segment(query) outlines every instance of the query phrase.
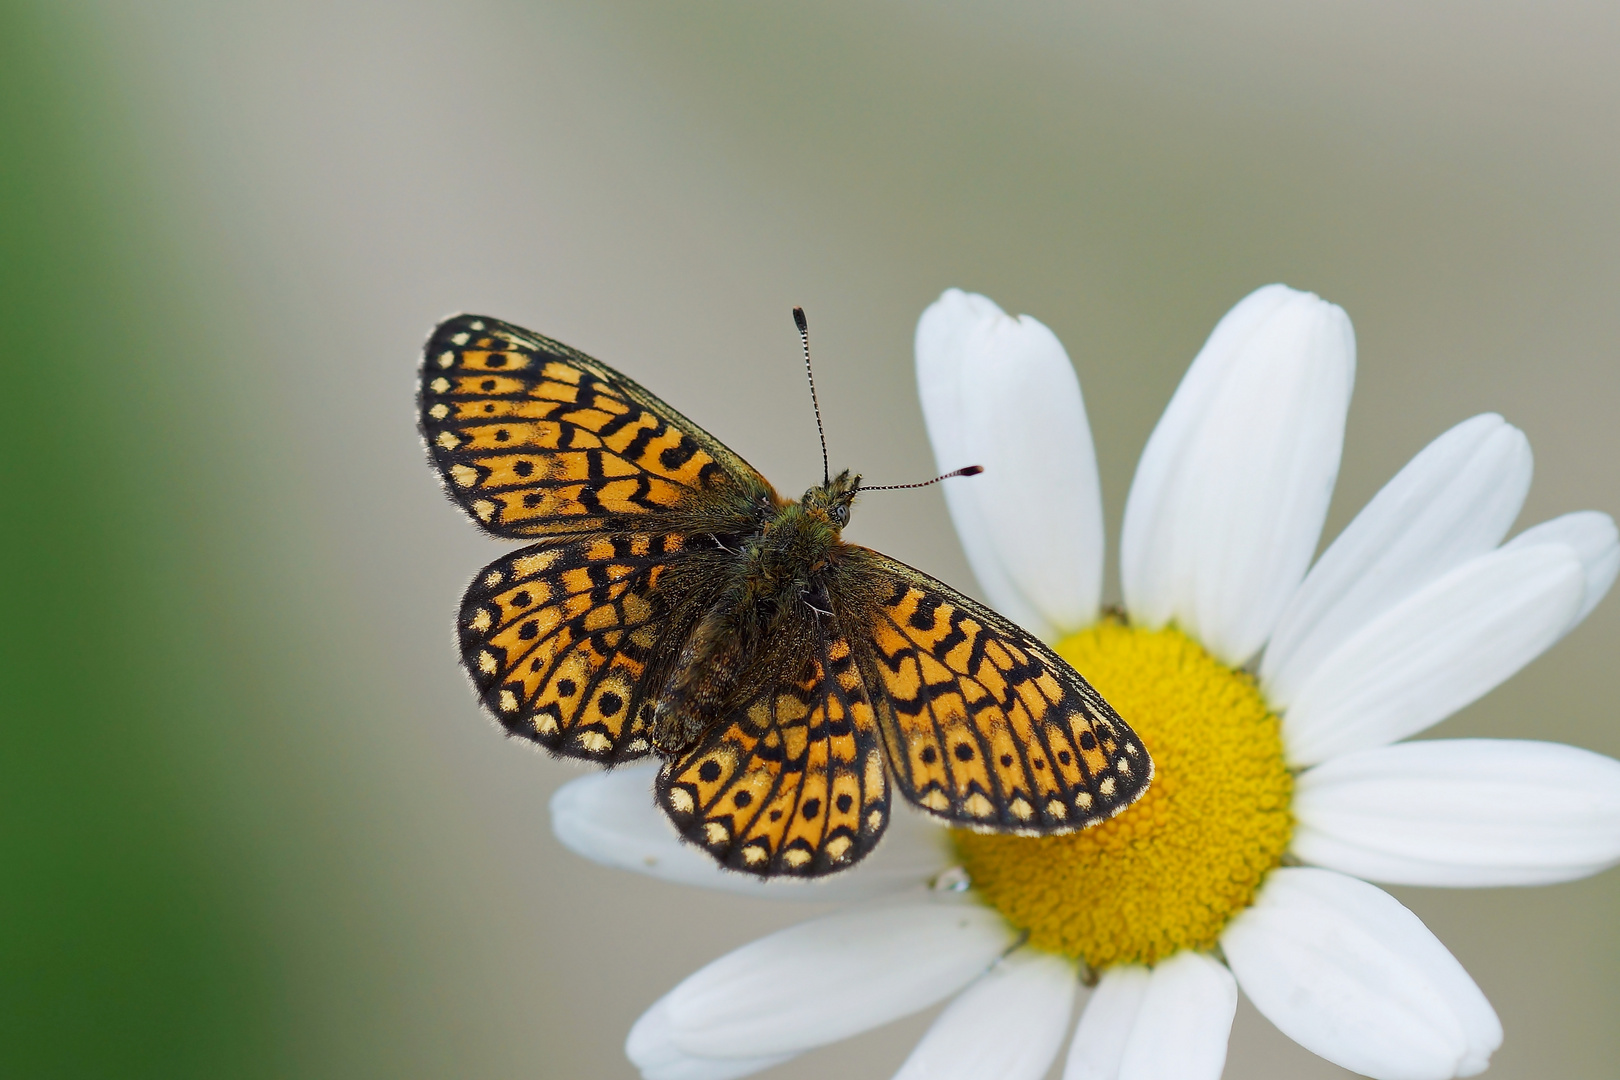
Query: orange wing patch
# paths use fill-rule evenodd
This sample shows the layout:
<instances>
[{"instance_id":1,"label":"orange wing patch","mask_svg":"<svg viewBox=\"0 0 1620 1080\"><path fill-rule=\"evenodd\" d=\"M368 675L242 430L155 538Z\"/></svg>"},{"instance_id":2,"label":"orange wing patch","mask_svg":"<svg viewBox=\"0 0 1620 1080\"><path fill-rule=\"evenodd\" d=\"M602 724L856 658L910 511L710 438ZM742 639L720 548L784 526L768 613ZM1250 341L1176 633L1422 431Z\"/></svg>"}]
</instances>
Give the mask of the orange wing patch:
<instances>
[{"instance_id":1,"label":"orange wing patch","mask_svg":"<svg viewBox=\"0 0 1620 1080\"><path fill-rule=\"evenodd\" d=\"M683 552L683 538L677 535L624 534L526 548L497 560L478 574L464 597L459 621L463 659L484 703L510 733L530 739L559 754L611 764L649 754L651 711L644 680L670 626L667 607L656 586Z\"/></svg>"},{"instance_id":2,"label":"orange wing patch","mask_svg":"<svg viewBox=\"0 0 1620 1080\"><path fill-rule=\"evenodd\" d=\"M450 496L489 531L509 539L637 527L631 521L694 507L705 495L731 483L769 492L769 484L738 457L658 398L618 372L561 344L490 318L460 315L438 326L426 347L419 397L421 429Z\"/></svg>"},{"instance_id":3,"label":"orange wing patch","mask_svg":"<svg viewBox=\"0 0 1620 1080\"><path fill-rule=\"evenodd\" d=\"M715 733L689 752L664 764L657 783L658 800L685 837L731 869L762 875L816 876L848 867L870 852L888 823L889 801L874 712L855 664L848 640L823 626L819 647L795 678L780 683L733 712Z\"/></svg>"},{"instance_id":4,"label":"orange wing patch","mask_svg":"<svg viewBox=\"0 0 1620 1080\"><path fill-rule=\"evenodd\" d=\"M891 768L903 793L920 807L953 823L979 829L1030 834L1053 834L1084 828L1116 815L1147 790L1153 773L1152 761L1133 731L1077 672L1021 628L918 571L876 553L863 552L878 563L891 589L869 608L870 650L863 650L862 667L873 696Z\"/></svg>"}]
</instances>

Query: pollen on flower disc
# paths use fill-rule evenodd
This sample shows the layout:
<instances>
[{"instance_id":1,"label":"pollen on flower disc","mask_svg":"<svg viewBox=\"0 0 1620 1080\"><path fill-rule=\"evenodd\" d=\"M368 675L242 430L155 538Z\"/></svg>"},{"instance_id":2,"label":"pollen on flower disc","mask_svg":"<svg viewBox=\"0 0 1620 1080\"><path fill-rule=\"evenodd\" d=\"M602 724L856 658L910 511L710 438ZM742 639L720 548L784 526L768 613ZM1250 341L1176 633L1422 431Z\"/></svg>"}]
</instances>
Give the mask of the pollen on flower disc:
<instances>
[{"instance_id":1,"label":"pollen on flower disc","mask_svg":"<svg viewBox=\"0 0 1620 1080\"><path fill-rule=\"evenodd\" d=\"M1174 627L1153 632L1105 621L1058 644L1056 650L1074 665L1137 731L1156 763L1153 785L1139 801L1117 817L1083 832L1053 837L1024 837L956 831L953 841L974 887L1038 948L1078 959L1099 970L1125 963L1153 963L1183 948L1210 949L1231 917L1249 905L1265 875L1279 864L1292 835L1292 777L1283 758L1279 721L1264 702L1251 676L1224 666Z\"/></svg>"}]
</instances>

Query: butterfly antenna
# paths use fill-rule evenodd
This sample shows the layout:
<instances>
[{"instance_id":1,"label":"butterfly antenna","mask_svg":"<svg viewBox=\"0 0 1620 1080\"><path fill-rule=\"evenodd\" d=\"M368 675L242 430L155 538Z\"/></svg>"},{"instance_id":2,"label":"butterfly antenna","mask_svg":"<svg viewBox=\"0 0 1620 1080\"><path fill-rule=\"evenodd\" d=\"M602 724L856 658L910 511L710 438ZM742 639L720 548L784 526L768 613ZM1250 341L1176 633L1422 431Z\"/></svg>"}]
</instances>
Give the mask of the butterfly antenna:
<instances>
[{"instance_id":1,"label":"butterfly antenna","mask_svg":"<svg viewBox=\"0 0 1620 1080\"><path fill-rule=\"evenodd\" d=\"M871 487L862 486L861 491L895 490L919 488L929 486L949 478L974 476L984 472L984 467L977 465L973 465L946 473L927 481L916 483L897 485L887 485Z\"/></svg>"},{"instance_id":2,"label":"butterfly antenna","mask_svg":"<svg viewBox=\"0 0 1620 1080\"><path fill-rule=\"evenodd\" d=\"M824 466L824 484L830 483L830 468L824 431L821 418L811 365L807 321L804 311L801 307L793 307L793 317L801 338L807 375L812 396L812 402L818 429Z\"/></svg>"}]
</instances>

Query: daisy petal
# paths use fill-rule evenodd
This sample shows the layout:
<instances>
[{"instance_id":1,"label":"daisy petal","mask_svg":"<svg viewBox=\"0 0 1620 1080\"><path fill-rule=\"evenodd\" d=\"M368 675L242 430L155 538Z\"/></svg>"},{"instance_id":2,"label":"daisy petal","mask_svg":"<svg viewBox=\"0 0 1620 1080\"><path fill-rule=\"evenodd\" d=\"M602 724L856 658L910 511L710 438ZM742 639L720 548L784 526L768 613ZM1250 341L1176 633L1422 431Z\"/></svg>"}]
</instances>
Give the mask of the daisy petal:
<instances>
[{"instance_id":1,"label":"daisy petal","mask_svg":"<svg viewBox=\"0 0 1620 1080\"><path fill-rule=\"evenodd\" d=\"M896 1075L896 1080L972 1080L990 1075L1005 1080L1037 1080L1045 1075L1062 1045L1079 982L1073 963L1030 949L1021 949L1004 958L972 984L941 1013Z\"/></svg>"},{"instance_id":2,"label":"daisy petal","mask_svg":"<svg viewBox=\"0 0 1620 1080\"><path fill-rule=\"evenodd\" d=\"M1574 747L1544 742L1478 739L1413 742L1365 750L1333 758L1298 777L1293 808L1298 822L1292 848L1301 859L1363 878L1397 884L1463 887L1543 884L1585 877L1620 862L1620 761Z\"/></svg>"},{"instance_id":3,"label":"daisy petal","mask_svg":"<svg viewBox=\"0 0 1620 1080\"><path fill-rule=\"evenodd\" d=\"M731 1080L752 1074L790 1059L792 1054L759 1057L718 1059L697 1057L680 1051L671 1040L666 996L651 1007L632 1027L625 1044L626 1055L642 1074L644 1080Z\"/></svg>"},{"instance_id":4,"label":"daisy petal","mask_svg":"<svg viewBox=\"0 0 1620 1080\"><path fill-rule=\"evenodd\" d=\"M1217 1080L1223 1070L1238 991L1232 973L1207 955L1184 950L1149 971L1140 967L1115 969L1105 974L1084 1013L1066 1064L1063 1080Z\"/></svg>"},{"instance_id":5,"label":"daisy petal","mask_svg":"<svg viewBox=\"0 0 1620 1080\"><path fill-rule=\"evenodd\" d=\"M1027 315L993 320L970 339L961 381L969 463L983 465L984 475L954 485L972 488L996 553L1010 581L1060 634L1077 630L1095 621L1100 599L1105 544L1099 479L1093 444L1078 379L1063 346L1047 327Z\"/></svg>"},{"instance_id":6,"label":"daisy petal","mask_svg":"<svg viewBox=\"0 0 1620 1080\"><path fill-rule=\"evenodd\" d=\"M1063 1080L1117 1080L1127 1044L1138 1018L1151 976L1150 970L1141 966L1121 966L1109 969L1102 976L1086 1004L1066 1059Z\"/></svg>"},{"instance_id":7,"label":"daisy petal","mask_svg":"<svg viewBox=\"0 0 1620 1080\"><path fill-rule=\"evenodd\" d=\"M725 955L688 977L667 996L672 1043L684 1053L700 1057L760 1057L796 1052L854 1035L926 1007L949 995L982 974L1014 941L1014 934L993 910L973 904L935 902L880 905L843 911L783 930Z\"/></svg>"},{"instance_id":8,"label":"daisy petal","mask_svg":"<svg viewBox=\"0 0 1620 1080\"><path fill-rule=\"evenodd\" d=\"M966 340L983 324L1006 316L989 298L950 288L921 315L914 340L919 394L930 440L941 472L975 464L965 456L968 443L965 409L962 400L962 372L966 364ZM1011 581L1001 563L973 486L947 482L941 488L962 546L987 601L1006 616L1044 638L1055 631Z\"/></svg>"},{"instance_id":9,"label":"daisy petal","mask_svg":"<svg viewBox=\"0 0 1620 1080\"><path fill-rule=\"evenodd\" d=\"M1531 484L1532 456L1526 436L1493 413L1462 422L1432 442L1382 488L1318 560L1282 614L1262 661L1259 673L1268 701L1285 709L1318 665L1368 622L1436 577L1497 546L1516 518Z\"/></svg>"},{"instance_id":10,"label":"daisy petal","mask_svg":"<svg viewBox=\"0 0 1620 1080\"><path fill-rule=\"evenodd\" d=\"M1379 1080L1440 1080L1482 1072L1503 1037L1495 1012L1464 969L1415 915L1377 887L1332 871L1310 868L1284 868L1272 872L1253 906L1238 915L1222 934L1222 947L1240 986L1261 1013L1290 1038L1328 1061Z\"/></svg>"},{"instance_id":11,"label":"daisy petal","mask_svg":"<svg viewBox=\"0 0 1620 1080\"><path fill-rule=\"evenodd\" d=\"M1223 1069L1238 995L1235 980L1226 967L1204 954L1184 951L1155 966L1121 1062L1120 1080L1217 1080Z\"/></svg>"},{"instance_id":12,"label":"daisy petal","mask_svg":"<svg viewBox=\"0 0 1620 1080\"><path fill-rule=\"evenodd\" d=\"M1092 439L1077 377L1062 344L1046 326L1026 315L1011 318L987 298L952 289L923 312L915 337L919 388L930 437L941 472L977 464L986 470L980 477L945 484L945 497L972 567L992 604L1047 639L1082 627L1095 620L1101 589L1104 535L1099 482Z\"/></svg>"},{"instance_id":13,"label":"daisy petal","mask_svg":"<svg viewBox=\"0 0 1620 1080\"><path fill-rule=\"evenodd\" d=\"M949 865L946 831L919 813L904 810L894 813L879 847L858 866L843 873L815 879L760 878L722 868L706 852L682 842L651 796L658 766L654 761L583 776L564 785L551 797L552 830L565 847L594 862L679 883L763 897L801 901L864 899L904 889L929 880Z\"/></svg>"},{"instance_id":14,"label":"daisy petal","mask_svg":"<svg viewBox=\"0 0 1620 1080\"><path fill-rule=\"evenodd\" d=\"M1299 691L1283 719L1284 742L1291 764L1314 765L1338 754L1388 743L1419 732L1473 701L1518 671L1560 637L1579 609L1585 592L1585 573L1574 550L1565 544L1539 544L1518 549L1499 549L1456 568L1371 621L1319 665Z\"/></svg>"},{"instance_id":15,"label":"daisy petal","mask_svg":"<svg viewBox=\"0 0 1620 1080\"><path fill-rule=\"evenodd\" d=\"M1153 627L1174 620L1224 661L1240 666L1263 645L1304 574L1317 544L1338 469L1354 371L1354 339L1349 320L1339 307L1281 285L1270 285L1242 300L1217 326L1185 376L1143 452L1126 506L1121 545L1122 582L1126 604L1134 620Z\"/></svg>"},{"instance_id":16,"label":"daisy petal","mask_svg":"<svg viewBox=\"0 0 1620 1080\"><path fill-rule=\"evenodd\" d=\"M1605 596L1620 572L1620 535L1612 518L1607 514L1595 511L1581 511L1564 515L1535 526L1516 537L1506 547L1519 548L1550 542L1565 543L1574 549L1582 562L1586 578L1583 605L1565 632L1581 622Z\"/></svg>"}]
</instances>

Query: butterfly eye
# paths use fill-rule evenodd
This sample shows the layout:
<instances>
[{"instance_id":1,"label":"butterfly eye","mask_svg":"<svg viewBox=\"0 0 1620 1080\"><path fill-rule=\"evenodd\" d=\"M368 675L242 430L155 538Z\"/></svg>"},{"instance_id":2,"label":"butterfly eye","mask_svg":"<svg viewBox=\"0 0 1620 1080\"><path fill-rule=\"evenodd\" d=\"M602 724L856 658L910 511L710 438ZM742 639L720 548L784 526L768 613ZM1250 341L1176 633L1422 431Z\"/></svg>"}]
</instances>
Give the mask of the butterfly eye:
<instances>
[{"instance_id":1,"label":"butterfly eye","mask_svg":"<svg viewBox=\"0 0 1620 1080\"><path fill-rule=\"evenodd\" d=\"M830 515L835 522L840 526L847 525L849 518L849 507L840 505L832 508Z\"/></svg>"}]
</instances>

